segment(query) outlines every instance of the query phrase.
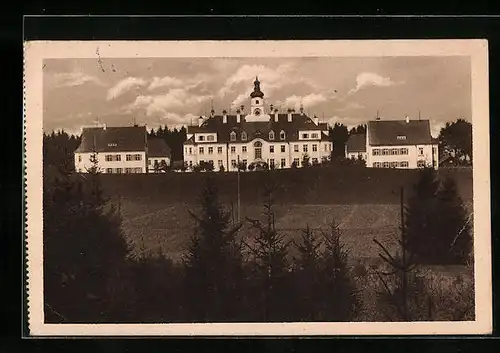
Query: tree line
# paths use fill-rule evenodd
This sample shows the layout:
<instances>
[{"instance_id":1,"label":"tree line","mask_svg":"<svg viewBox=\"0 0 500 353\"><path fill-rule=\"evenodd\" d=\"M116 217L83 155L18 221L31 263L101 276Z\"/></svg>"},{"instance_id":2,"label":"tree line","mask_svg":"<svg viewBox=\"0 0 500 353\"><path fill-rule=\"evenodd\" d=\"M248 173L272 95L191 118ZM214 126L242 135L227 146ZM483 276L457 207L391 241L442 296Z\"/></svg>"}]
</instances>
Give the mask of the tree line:
<instances>
[{"instance_id":1,"label":"tree line","mask_svg":"<svg viewBox=\"0 0 500 353\"><path fill-rule=\"evenodd\" d=\"M231 222L228 210L220 201L217 186L207 174L205 189L200 196L199 209L189 213L196 225L182 261L176 264L162 253L145 253L134 257L121 228L120 204L114 204L105 197L100 182L99 168L95 158L93 166L86 175L77 175L69 168L61 167L58 171L44 176L44 259L45 313L47 322L204 322L355 321L363 317L363 289L356 283L352 259L354 255L342 244L343 231L333 218L328 229L314 231L306 224L299 239L292 240L275 226L274 193L279 184L272 171L262 173L265 199L261 219L244 218L239 222ZM402 246L412 265L439 264L467 264L472 250L471 229L466 212L452 179L437 182L434 170L424 170L404 210L406 239ZM401 255L390 255L384 244L378 243L383 250L382 254L396 269L389 278L379 277L389 291L380 293L380 309L386 311L418 298L433 298L431 291L424 296L414 288L426 289L421 279L407 274L403 282L397 275L402 269L410 273L410 268L394 260ZM400 314L401 310L393 310L389 320L402 320L411 316ZM250 229L250 236L242 236L244 226Z\"/></svg>"}]
</instances>

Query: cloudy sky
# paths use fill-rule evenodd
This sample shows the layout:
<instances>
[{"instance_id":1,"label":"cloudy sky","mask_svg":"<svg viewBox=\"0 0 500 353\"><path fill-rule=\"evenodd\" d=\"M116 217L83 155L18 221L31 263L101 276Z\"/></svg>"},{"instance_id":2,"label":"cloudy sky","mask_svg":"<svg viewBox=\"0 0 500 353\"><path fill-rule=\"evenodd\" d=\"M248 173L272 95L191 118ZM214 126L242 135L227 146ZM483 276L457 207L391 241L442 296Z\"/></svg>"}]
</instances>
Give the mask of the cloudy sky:
<instances>
[{"instance_id":1,"label":"cloudy sky","mask_svg":"<svg viewBox=\"0 0 500 353\"><path fill-rule=\"evenodd\" d=\"M82 125L90 125L97 120L110 126L127 126L135 122L157 128L160 124L172 127L195 122L198 116L208 114L212 103L218 115L224 108L233 113L242 104L248 107L254 79L258 75L267 105L273 104L284 111L290 107L298 109L301 103L309 115L315 115L329 123L339 122L352 126L374 119L378 111L381 119L403 119L406 115L417 120L419 109L422 119L431 119L434 135L444 123L460 117L470 120L471 111L470 62L468 57L433 57L335 58L320 57L316 58L229 58L101 59L50 59L44 61L44 132L61 129L78 134Z\"/></svg>"}]
</instances>

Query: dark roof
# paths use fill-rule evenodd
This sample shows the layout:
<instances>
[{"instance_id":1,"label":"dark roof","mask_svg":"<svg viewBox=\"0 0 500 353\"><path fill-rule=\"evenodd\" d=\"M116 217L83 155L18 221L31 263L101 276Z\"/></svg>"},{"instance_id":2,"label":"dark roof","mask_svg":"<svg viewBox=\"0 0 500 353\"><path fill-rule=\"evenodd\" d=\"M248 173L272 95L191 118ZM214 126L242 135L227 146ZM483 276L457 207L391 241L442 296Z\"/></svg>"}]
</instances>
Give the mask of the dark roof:
<instances>
[{"instance_id":1,"label":"dark roof","mask_svg":"<svg viewBox=\"0 0 500 353\"><path fill-rule=\"evenodd\" d=\"M430 124L429 120L410 120L409 122L396 120L381 120L377 121L369 121L368 124L369 142L371 146L402 145L432 144L433 140L430 131ZM398 136L405 136L405 139L398 139Z\"/></svg>"},{"instance_id":2,"label":"dark roof","mask_svg":"<svg viewBox=\"0 0 500 353\"><path fill-rule=\"evenodd\" d=\"M188 133L218 133L218 142L230 142L230 134L233 130L237 135L236 140L241 142L241 133L245 131L249 141L255 138L261 138L268 141L268 134L272 129L275 133L275 137L274 141L279 141L279 134L281 130L285 131L286 137L286 141L291 141L298 140L298 131L305 130L319 130L323 131L329 129L326 123L315 124L313 120L305 115L297 114L292 114L292 122L288 122L288 114L278 114L278 123L274 119L274 114L270 114L270 121L262 122L245 122L242 115L240 123L237 123L237 119L236 115L227 115L227 123L223 123L223 116L216 115L204 121L203 126L188 126ZM323 140L328 138L325 134L321 134ZM191 143L188 139L187 144Z\"/></svg>"},{"instance_id":3,"label":"dark roof","mask_svg":"<svg viewBox=\"0 0 500 353\"><path fill-rule=\"evenodd\" d=\"M82 132L80 146L76 149L75 153L96 152L116 152L139 151L145 151L146 133L146 128L143 126L131 126L127 127L98 127L84 128Z\"/></svg>"},{"instance_id":4,"label":"dark roof","mask_svg":"<svg viewBox=\"0 0 500 353\"><path fill-rule=\"evenodd\" d=\"M366 152L366 134L353 134L349 136L347 143L347 152Z\"/></svg>"},{"instance_id":5,"label":"dark roof","mask_svg":"<svg viewBox=\"0 0 500 353\"><path fill-rule=\"evenodd\" d=\"M148 157L169 157L170 159L171 154L171 150L167 144L166 143L164 139L160 138L153 138L148 140Z\"/></svg>"}]
</instances>

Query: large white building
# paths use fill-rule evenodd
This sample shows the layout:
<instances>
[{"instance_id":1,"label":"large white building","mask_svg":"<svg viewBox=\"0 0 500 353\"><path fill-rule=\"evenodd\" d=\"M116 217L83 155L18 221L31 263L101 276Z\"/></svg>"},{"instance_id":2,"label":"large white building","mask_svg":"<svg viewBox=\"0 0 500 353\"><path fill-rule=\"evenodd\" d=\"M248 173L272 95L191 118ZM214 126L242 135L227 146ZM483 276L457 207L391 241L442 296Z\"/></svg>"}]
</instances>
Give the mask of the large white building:
<instances>
[{"instance_id":1,"label":"large white building","mask_svg":"<svg viewBox=\"0 0 500 353\"><path fill-rule=\"evenodd\" d=\"M361 158L366 160L366 167L383 168L407 168L412 169L426 167L432 167L437 169L439 164L438 145L438 141L431 136L429 120L411 120L408 117L404 120L380 120L370 121L367 126L367 130L366 134L351 135L346 145L346 158Z\"/></svg>"},{"instance_id":2,"label":"large white building","mask_svg":"<svg viewBox=\"0 0 500 353\"><path fill-rule=\"evenodd\" d=\"M99 127L87 127L82 129L81 142L74 154L75 162L75 170L80 173L86 173L93 165L91 158L92 155L96 155L100 172L109 174L136 173L145 173L154 171L153 165L155 161L165 161L165 164L170 165L170 150L163 139L152 139L148 140L146 126L110 127L103 125Z\"/></svg>"},{"instance_id":3,"label":"large white building","mask_svg":"<svg viewBox=\"0 0 500 353\"><path fill-rule=\"evenodd\" d=\"M333 146L328 137L328 124L319 122L317 117L311 118L306 116L303 109L298 113L291 109L286 113L281 113L271 105L267 105L264 100L264 94L260 89L260 81L256 78L253 91L250 95L250 108L248 113L244 113L244 105L237 110L235 115L229 115L226 110L222 111L222 115L215 115L213 108L208 118L199 117L198 126L189 126L187 132L187 140L184 144L184 162L189 171L195 166L204 163L212 163L215 170L236 171L239 162L248 166L266 163L270 168L290 168L293 164L298 167L302 167L302 162L308 160L310 164L320 163L330 156Z\"/></svg>"}]
</instances>

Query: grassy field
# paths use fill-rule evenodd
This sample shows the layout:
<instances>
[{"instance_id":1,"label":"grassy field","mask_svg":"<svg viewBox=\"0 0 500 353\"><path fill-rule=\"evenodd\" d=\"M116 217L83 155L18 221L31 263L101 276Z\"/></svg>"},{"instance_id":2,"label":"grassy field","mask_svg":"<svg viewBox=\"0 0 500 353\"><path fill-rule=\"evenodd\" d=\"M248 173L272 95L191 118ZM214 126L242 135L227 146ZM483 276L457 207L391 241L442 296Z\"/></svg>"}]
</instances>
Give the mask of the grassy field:
<instances>
[{"instance_id":1,"label":"grassy field","mask_svg":"<svg viewBox=\"0 0 500 353\"><path fill-rule=\"evenodd\" d=\"M305 172L300 170L278 171L271 175L258 172L241 173L241 217L262 218L262 197L263 185L266 179L274 178L278 185L275 195L275 225L291 239L297 239L305 227L317 228L317 232L327 228L332 219L339 223L344 233L343 240L354 259L377 259L379 250L371 239L375 238L394 250L399 236L400 217L399 192L397 185L405 186L407 196L411 193L412 184L416 177L415 171L360 169L343 172L315 168ZM164 175L103 175L104 192L115 202L119 202L123 221L123 229L135 253L162 252L177 261L185 250L195 225L188 211L197 211L199 196L207 173L196 174L192 173L181 174L172 173ZM236 218L236 173L210 173L219 187L221 200L228 211ZM460 193L468 207L472 208L472 176L469 170L440 171L441 175L452 175L457 181ZM242 237L252 237L252 231L245 226L240 233Z\"/></svg>"}]
</instances>

